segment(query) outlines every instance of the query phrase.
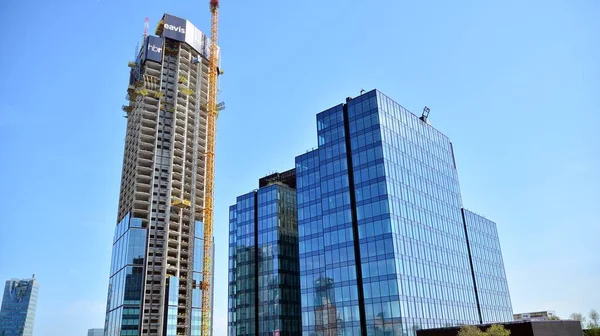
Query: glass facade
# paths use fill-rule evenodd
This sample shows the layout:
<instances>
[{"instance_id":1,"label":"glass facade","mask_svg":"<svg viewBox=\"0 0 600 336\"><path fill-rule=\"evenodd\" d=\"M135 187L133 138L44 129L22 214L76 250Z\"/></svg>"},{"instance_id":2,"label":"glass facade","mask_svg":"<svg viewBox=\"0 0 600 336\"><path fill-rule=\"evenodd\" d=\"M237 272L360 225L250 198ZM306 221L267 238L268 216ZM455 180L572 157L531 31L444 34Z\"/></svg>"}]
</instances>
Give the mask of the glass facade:
<instances>
[{"instance_id":1,"label":"glass facade","mask_svg":"<svg viewBox=\"0 0 600 336\"><path fill-rule=\"evenodd\" d=\"M147 230L142 227L142 219L133 218L128 214L116 226L113 246L107 303L107 311L104 330L105 336L138 336L142 303L142 297L147 237Z\"/></svg>"},{"instance_id":2,"label":"glass facade","mask_svg":"<svg viewBox=\"0 0 600 336\"><path fill-rule=\"evenodd\" d=\"M179 281L179 277L174 276L170 276L167 280L166 290L167 294L166 300L167 302L165 330L165 336L177 336L177 317L178 297Z\"/></svg>"},{"instance_id":3,"label":"glass facade","mask_svg":"<svg viewBox=\"0 0 600 336\"><path fill-rule=\"evenodd\" d=\"M31 336L33 332L34 322L38 296L39 286L34 276L30 279L12 279L6 281L3 297L0 313L0 335L5 336Z\"/></svg>"},{"instance_id":4,"label":"glass facade","mask_svg":"<svg viewBox=\"0 0 600 336\"><path fill-rule=\"evenodd\" d=\"M105 336L139 336L140 316L142 305L143 275L145 266L147 230L142 227L142 221L127 214L123 220L117 225L113 245L113 252L109 284L107 311L105 323ZM173 336L177 334L179 299L179 290L184 285L177 276L169 276L166 282L165 299L167 306L164 327L164 336ZM194 245L193 276L195 283L199 284L202 279L203 244L204 224L197 221L195 226ZM201 332L201 305L202 291L198 285L192 291L192 305L190 321L191 325L191 336L199 336ZM214 264L212 264L213 272L211 276L214 284ZM211 285L211 301L214 287ZM209 331L212 333L212 326Z\"/></svg>"},{"instance_id":5,"label":"glass facade","mask_svg":"<svg viewBox=\"0 0 600 336\"><path fill-rule=\"evenodd\" d=\"M238 197L236 205L230 207L229 266L228 331L229 336L240 335L255 335L257 331L256 323L257 287L256 280L257 251L255 237L256 228L255 221L256 213L255 192Z\"/></svg>"},{"instance_id":6,"label":"glass facade","mask_svg":"<svg viewBox=\"0 0 600 336\"><path fill-rule=\"evenodd\" d=\"M447 137L378 91L374 90L317 114L318 148L296 158L298 219L302 306L302 335L413 335L416 329L440 327L465 323L474 324L481 322L478 306L465 227L462 216L462 204L452 146ZM505 309L511 310L509 301Z\"/></svg>"},{"instance_id":7,"label":"glass facade","mask_svg":"<svg viewBox=\"0 0 600 336\"><path fill-rule=\"evenodd\" d=\"M296 159L298 203L298 219L301 283L303 335L359 335L364 300L358 287L360 275L360 259L356 255L356 235L353 224L353 209L351 203L351 186L349 168L347 159L348 153L346 144L343 105L338 105L318 115L318 122L319 149L306 153Z\"/></svg>"},{"instance_id":8,"label":"glass facade","mask_svg":"<svg viewBox=\"0 0 600 336\"><path fill-rule=\"evenodd\" d=\"M300 331L300 301L296 193L295 189L282 183L275 183L262 187L257 191L238 197L236 205L230 207L229 312L229 335L258 335L262 336L283 335L298 335Z\"/></svg>"},{"instance_id":9,"label":"glass facade","mask_svg":"<svg viewBox=\"0 0 600 336\"><path fill-rule=\"evenodd\" d=\"M489 323L499 321L511 321L513 318L513 313L502 255L496 225L495 223L481 216L467 210L463 209L464 220L468 238L478 299L483 323Z\"/></svg>"},{"instance_id":10,"label":"glass facade","mask_svg":"<svg viewBox=\"0 0 600 336\"><path fill-rule=\"evenodd\" d=\"M384 95L380 93L376 95L379 112L388 188L390 210L392 222L392 236L397 249L396 265L399 273L400 305L404 332L421 328L432 328L464 323L477 324L479 320L465 233L461 213L462 204L452 147L448 138Z\"/></svg>"}]
</instances>

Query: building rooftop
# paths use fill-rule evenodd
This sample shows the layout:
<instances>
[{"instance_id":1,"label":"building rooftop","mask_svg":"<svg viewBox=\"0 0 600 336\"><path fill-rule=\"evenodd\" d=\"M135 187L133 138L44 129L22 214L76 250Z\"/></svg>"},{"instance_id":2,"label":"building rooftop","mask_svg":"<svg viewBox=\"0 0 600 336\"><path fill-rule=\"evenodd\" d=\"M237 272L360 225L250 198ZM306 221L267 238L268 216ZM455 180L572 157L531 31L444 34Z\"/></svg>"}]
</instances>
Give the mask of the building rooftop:
<instances>
[{"instance_id":1,"label":"building rooftop","mask_svg":"<svg viewBox=\"0 0 600 336\"><path fill-rule=\"evenodd\" d=\"M296 187L296 174L295 169L293 169L280 173L274 173L259 179L259 188L267 186L274 183L281 183L295 189Z\"/></svg>"}]
</instances>

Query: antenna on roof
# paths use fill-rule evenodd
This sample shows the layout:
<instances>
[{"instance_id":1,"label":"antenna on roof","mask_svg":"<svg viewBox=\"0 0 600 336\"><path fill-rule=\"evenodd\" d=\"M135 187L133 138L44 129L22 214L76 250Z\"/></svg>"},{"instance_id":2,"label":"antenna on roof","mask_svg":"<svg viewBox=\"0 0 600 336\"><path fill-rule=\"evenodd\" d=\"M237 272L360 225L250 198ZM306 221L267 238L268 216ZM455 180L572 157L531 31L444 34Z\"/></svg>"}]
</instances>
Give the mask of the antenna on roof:
<instances>
[{"instance_id":1,"label":"antenna on roof","mask_svg":"<svg viewBox=\"0 0 600 336\"><path fill-rule=\"evenodd\" d=\"M144 32L144 40L148 35L149 19L149 17L145 17Z\"/></svg>"},{"instance_id":2,"label":"antenna on roof","mask_svg":"<svg viewBox=\"0 0 600 336\"><path fill-rule=\"evenodd\" d=\"M142 42L143 45L145 42L146 38L148 35L149 18L147 17L145 17L144 32ZM138 59L137 58L140 52L140 45L139 41L136 45L134 53L134 59Z\"/></svg>"},{"instance_id":3,"label":"antenna on roof","mask_svg":"<svg viewBox=\"0 0 600 336\"><path fill-rule=\"evenodd\" d=\"M428 123L428 118L430 111L430 110L426 105L423 110L422 115L420 118L423 122Z\"/></svg>"}]
</instances>

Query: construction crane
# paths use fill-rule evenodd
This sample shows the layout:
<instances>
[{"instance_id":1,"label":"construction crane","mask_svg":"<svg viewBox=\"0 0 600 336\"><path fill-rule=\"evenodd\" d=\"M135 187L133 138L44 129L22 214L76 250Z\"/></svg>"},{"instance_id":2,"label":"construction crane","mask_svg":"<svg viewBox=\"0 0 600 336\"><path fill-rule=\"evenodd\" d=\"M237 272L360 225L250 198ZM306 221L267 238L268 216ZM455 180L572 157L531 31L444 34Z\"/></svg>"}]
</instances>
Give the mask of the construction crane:
<instances>
[{"instance_id":1,"label":"construction crane","mask_svg":"<svg viewBox=\"0 0 600 336\"><path fill-rule=\"evenodd\" d=\"M208 89L207 120L206 174L205 189L204 220L204 244L203 267L203 277L201 285L202 293L202 321L201 336L210 336L211 306L211 278L213 258L212 253L212 247L214 200L215 142L216 144L216 120L218 115L217 104L217 78L220 71L218 67L219 63L218 56L218 18L219 0L210 0L211 24L211 40L209 60Z\"/></svg>"}]
</instances>

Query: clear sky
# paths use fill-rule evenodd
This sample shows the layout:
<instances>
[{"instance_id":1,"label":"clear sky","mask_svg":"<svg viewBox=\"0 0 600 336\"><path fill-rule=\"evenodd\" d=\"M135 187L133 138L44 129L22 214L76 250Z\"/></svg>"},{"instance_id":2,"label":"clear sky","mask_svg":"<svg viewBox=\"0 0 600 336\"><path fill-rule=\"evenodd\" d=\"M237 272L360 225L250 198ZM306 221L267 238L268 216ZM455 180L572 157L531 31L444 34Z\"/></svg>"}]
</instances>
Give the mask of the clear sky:
<instances>
[{"instance_id":1,"label":"clear sky","mask_svg":"<svg viewBox=\"0 0 600 336\"><path fill-rule=\"evenodd\" d=\"M220 86L227 108L218 119L216 201L215 335L226 335L228 207L237 196L256 188L260 176L294 167L294 157L317 145L315 114L365 90L377 88L416 114L426 105L431 108L431 124L449 136L454 144L464 204L498 223L514 311L554 310L562 317L600 307L600 256L597 245L600 234L600 48L598 43L600 3L595 0L418 1L340 0L316 1L222 0L220 34L223 69ZM0 47L0 174L3 178L0 199L0 280L37 274L40 290L35 336L83 336L88 328L103 327L113 229L116 219L126 120L122 118L128 75L127 65L143 32L144 16L151 17L151 32L164 11L189 19L204 32L209 30L208 1L75 0L41 1L0 1L0 31L4 31Z\"/></svg>"}]
</instances>

